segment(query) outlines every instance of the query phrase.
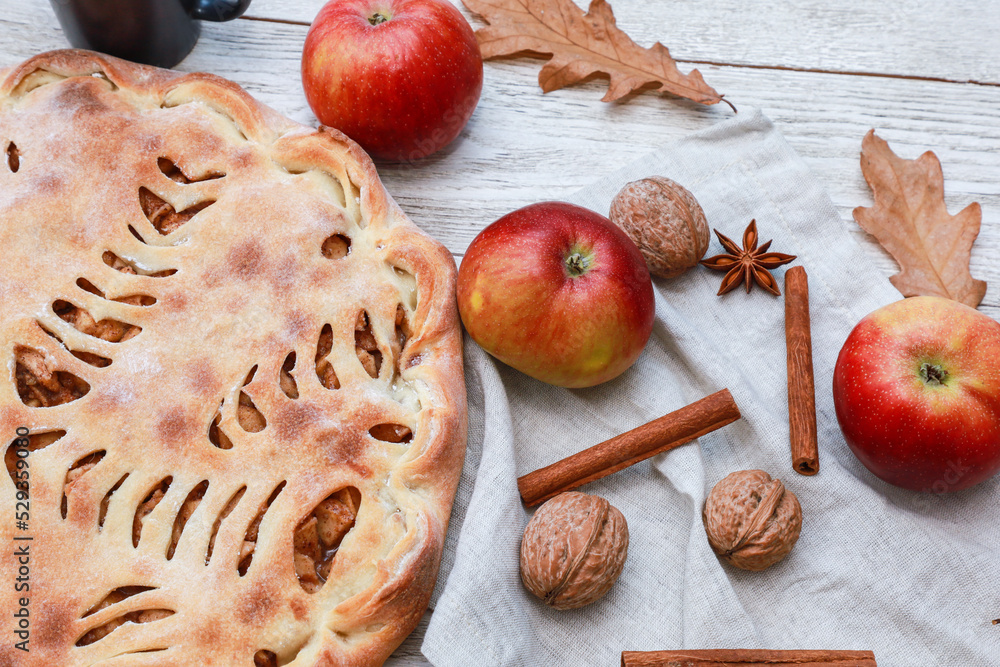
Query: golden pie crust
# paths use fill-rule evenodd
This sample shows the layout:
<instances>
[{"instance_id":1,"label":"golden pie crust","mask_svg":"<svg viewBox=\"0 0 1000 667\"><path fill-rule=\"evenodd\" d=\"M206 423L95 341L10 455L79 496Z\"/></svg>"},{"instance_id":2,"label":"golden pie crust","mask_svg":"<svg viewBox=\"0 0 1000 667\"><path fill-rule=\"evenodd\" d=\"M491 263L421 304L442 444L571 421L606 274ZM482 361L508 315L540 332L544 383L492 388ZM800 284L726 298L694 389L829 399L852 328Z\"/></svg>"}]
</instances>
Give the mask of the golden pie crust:
<instances>
[{"instance_id":1,"label":"golden pie crust","mask_svg":"<svg viewBox=\"0 0 1000 667\"><path fill-rule=\"evenodd\" d=\"M380 665L419 621L433 588L464 452L466 420L459 327L454 302L454 261L446 250L415 227L388 196L365 152L337 131L300 126L258 103L237 85L210 74L177 74L83 51L47 52L0 74L0 306L0 348L7 377L0 384L0 425L8 475L0 475L0 610L0 665ZM27 597L30 616L29 653L17 649L15 611ZM19 568L13 549L29 545L30 592L14 590ZM18 482L27 493L31 516L18 526Z\"/></svg>"}]
</instances>

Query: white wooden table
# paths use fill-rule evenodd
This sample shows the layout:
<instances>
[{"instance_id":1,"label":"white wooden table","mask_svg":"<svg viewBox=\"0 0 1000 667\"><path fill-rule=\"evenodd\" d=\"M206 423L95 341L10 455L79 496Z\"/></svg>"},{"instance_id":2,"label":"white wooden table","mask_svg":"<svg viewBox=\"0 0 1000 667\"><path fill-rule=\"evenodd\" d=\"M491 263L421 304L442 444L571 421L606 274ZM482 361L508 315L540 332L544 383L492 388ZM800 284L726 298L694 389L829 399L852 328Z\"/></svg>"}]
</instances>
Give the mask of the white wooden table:
<instances>
[{"instance_id":1,"label":"white wooden table","mask_svg":"<svg viewBox=\"0 0 1000 667\"><path fill-rule=\"evenodd\" d=\"M686 71L697 66L710 84L740 108L761 107L824 183L845 224L871 251L871 257L889 276L896 265L851 219L852 208L872 202L858 165L863 135L872 127L903 157L912 158L932 148L944 166L946 203L953 214L974 200L982 203L983 227L972 254L972 274L990 283L981 311L1000 320L1000 116L1000 3L993 0L666 0L611 0L619 26L644 47L661 40ZM601 175L629 163L661 143L727 119L732 113L724 104L709 108L649 91L612 105L600 102L605 84L601 80L544 95L536 84L539 60L521 58L486 63L483 95L472 120L452 147L417 164L379 167L387 189L417 224L442 242L459 258L478 231L505 213L532 202L564 198ZM316 125L300 85L299 69L302 41L323 0L254 0L245 17L226 24L204 24L199 44L177 69L210 71L238 82L260 100L299 122ZM13 65L37 52L68 46L47 0L0 0L0 68ZM392 658L389 665L427 665L419 650L428 617ZM482 22L462 8L475 27Z\"/></svg>"}]
</instances>

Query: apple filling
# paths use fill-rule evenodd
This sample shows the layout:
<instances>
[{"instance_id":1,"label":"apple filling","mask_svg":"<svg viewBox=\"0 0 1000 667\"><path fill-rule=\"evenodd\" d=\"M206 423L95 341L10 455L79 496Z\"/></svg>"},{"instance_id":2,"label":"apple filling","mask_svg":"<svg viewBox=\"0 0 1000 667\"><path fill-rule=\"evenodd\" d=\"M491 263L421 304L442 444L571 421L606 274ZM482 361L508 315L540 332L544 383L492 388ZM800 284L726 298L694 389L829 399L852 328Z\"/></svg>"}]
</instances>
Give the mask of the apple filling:
<instances>
[{"instance_id":1,"label":"apple filling","mask_svg":"<svg viewBox=\"0 0 1000 667\"><path fill-rule=\"evenodd\" d=\"M210 442L215 446L221 449L228 450L232 448L233 444L229 437L222 430L220 426L221 420L221 405L220 410L215 416L209 427L208 437Z\"/></svg>"},{"instance_id":2,"label":"apple filling","mask_svg":"<svg viewBox=\"0 0 1000 667\"><path fill-rule=\"evenodd\" d=\"M20 167L20 154L17 147L13 142L9 142L6 148L7 164L11 172L16 173Z\"/></svg>"},{"instance_id":3,"label":"apple filling","mask_svg":"<svg viewBox=\"0 0 1000 667\"><path fill-rule=\"evenodd\" d=\"M408 320L406 317L406 312L402 304L397 304L395 315L395 338L392 351L394 356L397 361L397 374L399 370L398 366L402 351L405 347L407 341L412 334Z\"/></svg>"},{"instance_id":4,"label":"apple filling","mask_svg":"<svg viewBox=\"0 0 1000 667\"><path fill-rule=\"evenodd\" d=\"M254 667L277 667L277 656L273 651L262 649L256 652L254 656Z\"/></svg>"},{"instance_id":5,"label":"apple filling","mask_svg":"<svg viewBox=\"0 0 1000 667\"><path fill-rule=\"evenodd\" d=\"M83 351L71 350L71 354L84 362L96 367L102 368L111 365L112 359L88 352Z\"/></svg>"},{"instance_id":6,"label":"apple filling","mask_svg":"<svg viewBox=\"0 0 1000 667\"><path fill-rule=\"evenodd\" d=\"M127 341L140 333L141 327L109 319L97 321L92 317L88 311L64 300L56 300L52 306L54 311L61 319L70 324L80 332L109 342L116 343Z\"/></svg>"},{"instance_id":7,"label":"apple filling","mask_svg":"<svg viewBox=\"0 0 1000 667\"><path fill-rule=\"evenodd\" d=\"M76 642L76 646L84 646L95 643L126 623L146 623L156 621L168 617L174 613L171 609L144 609L130 612L114 618L108 622L90 630L86 633ZM136 586L129 586L115 589L96 605L85 613L83 619L135 595L152 589L148 587Z\"/></svg>"},{"instance_id":8,"label":"apple filling","mask_svg":"<svg viewBox=\"0 0 1000 667\"><path fill-rule=\"evenodd\" d=\"M203 499L208 487L208 482L207 480L200 483L194 487L185 499L181 506L175 519L172 531L171 539L166 556L167 560L171 560L175 554L176 548L185 527L188 521Z\"/></svg>"},{"instance_id":9,"label":"apple filling","mask_svg":"<svg viewBox=\"0 0 1000 667\"><path fill-rule=\"evenodd\" d=\"M30 407L48 407L68 403L80 398L89 392L90 384L70 372L55 370L52 360L38 350L22 345L15 345L14 351L15 359L15 378L18 394L23 403Z\"/></svg>"},{"instance_id":10,"label":"apple filling","mask_svg":"<svg viewBox=\"0 0 1000 667\"><path fill-rule=\"evenodd\" d=\"M367 311L361 309L355 322L355 350L356 356L367 374L373 379L378 378L383 361L383 355L373 331ZM322 329L317 343L316 364L316 371L322 385L328 389L340 389L340 383L334 368L328 358L332 349L333 333L331 324L325 324ZM391 350L397 361L396 374L399 370L398 361L402 350L411 332L406 316L405 308L398 304L395 314L395 340L391 341ZM294 367L294 356L291 363ZM289 375L288 380L294 382ZM286 391L286 395L292 396Z\"/></svg>"},{"instance_id":11,"label":"apple filling","mask_svg":"<svg viewBox=\"0 0 1000 667\"><path fill-rule=\"evenodd\" d=\"M237 416L237 420L242 429L248 432L258 432L262 430L266 427L266 420L262 413L258 410L249 397L245 392L240 392Z\"/></svg>"},{"instance_id":12,"label":"apple filling","mask_svg":"<svg viewBox=\"0 0 1000 667\"><path fill-rule=\"evenodd\" d=\"M381 441L393 443L408 443L412 438L412 434L411 429L403 425L397 424L386 423L374 426L369 430L369 434L374 438Z\"/></svg>"},{"instance_id":13,"label":"apple filling","mask_svg":"<svg viewBox=\"0 0 1000 667\"><path fill-rule=\"evenodd\" d=\"M141 294L136 294L110 299L116 302L125 304L146 307L156 304L156 299L152 296ZM78 278L76 282L77 286L87 292L105 299L108 298L103 291L98 288L85 278Z\"/></svg>"},{"instance_id":14,"label":"apple filling","mask_svg":"<svg viewBox=\"0 0 1000 667\"><path fill-rule=\"evenodd\" d=\"M244 576L252 563L257 541L260 524L267 511L284 488L286 483L282 481L274 490L263 504L246 531L239 559L238 572L240 576Z\"/></svg>"},{"instance_id":15,"label":"apple filling","mask_svg":"<svg viewBox=\"0 0 1000 667\"><path fill-rule=\"evenodd\" d=\"M214 546L216 538L222 523L236 507L246 491L246 486L243 486L231 497L222 511L215 520L207 549L205 561L206 565L210 562L214 550Z\"/></svg>"},{"instance_id":16,"label":"apple filling","mask_svg":"<svg viewBox=\"0 0 1000 667\"><path fill-rule=\"evenodd\" d=\"M125 473L114 486L109 489L102 499L99 510L98 523L98 531L102 530L108 510L112 496L118 490L128 477L130 473Z\"/></svg>"},{"instance_id":17,"label":"apple filling","mask_svg":"<svg viewBox=\"0 0 1000 667\"><path fill-rule=\"evenodd\" d=\"M361 500L360 492L356 488L347 487L332 494L320 502L313 511L300 522L294 533L294 567L301 586L307 593L314 593L321 588L329 576L336 553L343 539L354 526Z\"/></svg>"},{"instance_id":18,"label":"apple filling","mask_svg":"<svg viewBox=\"0 0 1000 667\"><path fill-rule=\"evenodd\" d=\"M137 508L133 519L132 536L133 547L138 547L144 520L155 508L163 498L168 490L172 481L172 477L168 476L159 482L150 492L144 500Z\"/></svg>"},{"instance_id":19,"label":"apple filling","mask_svg":"<svg viewBox=\"0 0 1000 667\"><path fill-rule=\"evenodd\" d=\"M331 324L326 324L322 329L318 340L316 358L316 371L321 384L326 388L331 390L340 388L339 380L332 365L327 358L332 349L332 342L333 338Z\"/></svg>"},{"instance_id":20,"label":"apple filling","mask_svg":"<svg viewBox=\"0 0 1000 667\"><path fill-rule=\"evenodd\" d=\"M93 453L84 457L78 461L68 470L64 481L64 485L60 508L61 518L66 519L68 514L68 498L81 478L96 466L104 458L106 451L102 450Z\"/></svg>"},{"instance_id":21,"label":"apple filling","mask_svg":"<svg viewBox=\"0 0 1000 667\"><path fill-rule=\"evenodd\" d=\"M245 392L241 391L238 399L237 418L237 422L244 431L255 433L263 430L266 426L266 418L256 407L249 396ZM252 381L258 366L254 366L249 372L243 384L244 387Z\"/></svg>"},{"instance_id":22,"label":"apple filling","mask_svg":"<svg viewBox=\"0 0 1000 667\"><path fill-rule=\"evenodd\" d=\"M46 447L63 437L67 432L63 430L52 431L33 434L26 436L28 441L25 447L29 453L33 453ZM4 456L6 468L13 482L17 483L18 440L24 440L19 438L11 442L6 451Z\"/></svg>"},{"instance_id":23,"label":"apple filling","mask_svg":"<svg viewBox=\"0 0 1000 667\"><path fill-rule=\"evenodd\" d=\"M237 412L237 422L244 431L251 433L259 432L266 427L266 419L245 392L241 392ZM208 439L213 445L227 451L233 447L233 442L220 426L222 417L220 407L209 427Z\"/></svg>"},{"instance_id":24,"label":"apple filling","mask_svg":"<svg viewBox=\"0 0 1000 667\"><path fill-rule=\"evenodd\" d=\"M290 399L297 399L299 395L297 384L294 378L291 374L295 367L296 359L296 355L293 350L285 359L279 373L279 386L282 392Z\"/></svg>"},{"instance_id":25,"label":"apple filling","mask_svg":"<svg viewBox=\"0 0 1000 667\"><path fill-rule=\"evenodd\" d=\"M183 184L212 180L224 177L226 174L218 171L211 170L199 177L192 178L185 173L171 160L162 156L157 161L158 167L163 174L174 181Z\"/></svg>"},{"instance_id":26,"label":"apple filling","mask_svg":"<svg viewBox=\"0 0 1000 667\"><path fill-rule=\"evenodd\" d=\"M176 273L176 269L168 269L160 271L152 272L141 269L136 265L123 259L111 251L105 251L102 256L103 262L108 266L122 273L133 275L142 275L152 277L165 277L170 276Z\"/></svg>"},{"instance_id":27,"label":"apple filling","mask_svg":"<svg viewBox=\"0 0 1000 667\"><path fill-rule=\"evenodd\" d=\"M106 451L102 450L90 454L77 461L67 472L64 482L64 487L61 502L61 515L64 520L67 516L68 510L68 496L73 490L75 486L84 475L95 467L104 458Z\"/></svg>"},{"instance_id":28,"label":"apple filling","mask_svg":"<svg viewBox=\"0 0 1000 667\"><path fill-rule=\"evenodd\" d=\"M355 344L356 356L371 378L377 378L382 365L382 354L373 333L367 312L363 310L359 313L355 326Z\"/></svg>"},{"instance_id":29,"label":"apple filling","mask_svg":"<svg viewBox=\"0 0 1000 667\"><path fill-rule=\"evenodd\" d=\"M264 415L256 407L249 395L242 390L239 395L237 409L237 422L241 429L250 433L256 433L262 431L267 426L267 421ZM233 442L227 434L221 429L221 423L223 402L209 426L208 437L210 442L215 446L221 449L227 450L233 448ZM246 386L252 381L257 369L256 365L250 370L242 386Z\"/></svg>"},{"instance_id":30,"label":"apple filling","mask_svg":"<svg viewBox=\"0 0 1000 667\"><path fill-rule=\"evenodd\" d=\"M139 192L140 205L144 214L155 229L162 235L167 235L178 229L185 224L200 211L215 203L215 200L206 200L184 210L180 212L176 211L174 207L145 187L140 187Z\"/></svg>"}]
</instances>

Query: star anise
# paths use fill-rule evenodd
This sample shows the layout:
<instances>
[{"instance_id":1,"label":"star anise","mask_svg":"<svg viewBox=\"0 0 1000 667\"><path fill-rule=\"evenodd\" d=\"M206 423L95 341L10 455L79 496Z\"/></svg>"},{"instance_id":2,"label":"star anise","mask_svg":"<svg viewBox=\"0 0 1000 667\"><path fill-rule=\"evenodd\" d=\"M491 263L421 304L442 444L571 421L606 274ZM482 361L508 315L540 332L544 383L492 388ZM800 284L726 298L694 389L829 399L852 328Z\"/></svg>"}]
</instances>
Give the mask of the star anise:
<instances>
[{"instance_id":1,"label":"star anise","mask_svg":"<svg viewBox=\"0 0 1000 667\"><path fill-rule=\"evenodd\" d=\"M796 256L767 251L772 241L768 241L758 248L757 244L758 238L755 220L751 220L743 235L743 249L739 248L734 242L717 230L713 230L728 253L714 256L701 261L701 264L711 269L727 271L717 294L721 295L737 287L741 282L745 283L747 294L751 291L753 282L775 295L780 295L778 283L770 273L771 270L795 260Z\"/></svg>"}]
</instances>

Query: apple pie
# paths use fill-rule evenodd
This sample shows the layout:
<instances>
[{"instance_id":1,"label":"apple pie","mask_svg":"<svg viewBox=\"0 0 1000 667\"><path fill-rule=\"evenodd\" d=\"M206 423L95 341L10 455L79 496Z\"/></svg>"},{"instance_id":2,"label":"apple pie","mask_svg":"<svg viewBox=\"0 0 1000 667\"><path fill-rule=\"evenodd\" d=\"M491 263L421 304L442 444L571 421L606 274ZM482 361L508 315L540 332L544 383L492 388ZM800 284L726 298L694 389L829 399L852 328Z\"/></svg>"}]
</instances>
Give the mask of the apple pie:
<instances>
[{"instance_id":1,"label":"apple pie","mask_svg":"<svg viewBox=\"0 0 1000 667\"><path fill-rule=\"evenodd\" d=\"M0 481L1 665L380 665L416 625L431 596L464 452L466 417L459 327L454 302L454 260L444 248L412 225L385 191L370 160L358 146L336 131L301 126L260 104L235 84L210 74L179 74L81 51L48 52L0 73L0 301L0 344L7 376L0 384L0 423L7 474Z\"/></svg>"}]
</instances>

